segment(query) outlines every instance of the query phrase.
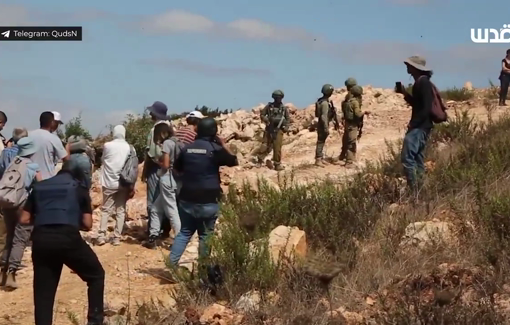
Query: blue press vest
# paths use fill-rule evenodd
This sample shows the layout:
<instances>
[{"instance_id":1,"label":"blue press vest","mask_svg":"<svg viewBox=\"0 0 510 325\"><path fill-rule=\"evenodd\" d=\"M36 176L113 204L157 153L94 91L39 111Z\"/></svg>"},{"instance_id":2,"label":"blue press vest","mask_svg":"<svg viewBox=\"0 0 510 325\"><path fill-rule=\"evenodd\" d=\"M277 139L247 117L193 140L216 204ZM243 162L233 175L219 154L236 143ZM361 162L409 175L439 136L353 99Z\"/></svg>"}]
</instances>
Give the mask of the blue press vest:
<instances>
[{"instance_id":1,"label":"blue press vest","mask_svg":"<svg viewBox=\"0 0 510 325\"><path fill-rule=\"evenodd\" d=\"M185 187L189 189L217 189L221 188L219 169L218 165L214 159L213 152L222 149L218 144L202 139L197 139L192 143L184 147L181 153L183 161L183 168L180 179L183 188Z\"/></svg>"},{"instance_id":2,"label":"blue press vest","mask_svg":"<svg viewBox=\"0 0 510 325\"><path fill-rule=\"evenodd\" d=\"M78 191L79 183L68 173L61 173L53 177L34 184L33 189L35 209L34 227L48 225L71 225L80 228L82 215L79 202Z\"/></svg>"}]
</instances>

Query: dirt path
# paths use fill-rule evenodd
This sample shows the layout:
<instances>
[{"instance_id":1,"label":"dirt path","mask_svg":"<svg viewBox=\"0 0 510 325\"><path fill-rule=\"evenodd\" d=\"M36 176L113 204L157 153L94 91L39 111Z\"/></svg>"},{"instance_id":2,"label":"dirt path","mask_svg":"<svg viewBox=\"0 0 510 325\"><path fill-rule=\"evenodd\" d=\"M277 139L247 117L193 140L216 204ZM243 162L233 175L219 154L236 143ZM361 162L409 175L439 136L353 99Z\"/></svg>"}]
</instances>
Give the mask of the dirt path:
<instances>
[{"instance_id":1,"label":"dirt path","mask_svg":"<svg viewBox=\"0 0 510 325\"><path fill-rule=\"evenodd\" d=\"M106 271L106 280L105 301L118 309L129 302L133 307L138 302L152 298L157 298L170 303L171 299L167 291L173 286L164 280L164 256L168 254L168 249L148 250L135 243L126 241L117 247L107 245L100 247L93 247ZM410 114L409 110L381 110L373 112L372 116L365 121L364 135L359 144L359 158L361 163L379 158L386 150L386 141L393 141L402 137ZM17 278L20 288L13 292L0 291L0 324L33 324L32 271L30 248L27 248L23 261L27 267L21 270ZM328 166L322 169L312 166L314 156L316 133L304 131L300 140L283 146L284 160L287 171L293 171L296 179L303 181L315 180L329 175L340 176L347 175L353 171L347 171L340 166ZM86 286L75 274L64 268L57 294L55 307L56 325L70 324L68 313L77 315L83 322L87 307ZM253 181L259 176L265 177L273 182L277 182L278 172L264 168L243 169L238 167L228 172L233 175L232 180L239 183L246 179ZM340 135L332 133L326 144L326 156L338 156L341 144ZM131 205L131 210L144 211L144 192L142 189ZM470 110L479 120L486 120L486 113L482 106ZM187 250L187 260L196 254L196 241ZM495 118L505 111L500 109L495 114ZM96 228L98 221L97 214L95 220Z\"/></svg>"}]
</instances>

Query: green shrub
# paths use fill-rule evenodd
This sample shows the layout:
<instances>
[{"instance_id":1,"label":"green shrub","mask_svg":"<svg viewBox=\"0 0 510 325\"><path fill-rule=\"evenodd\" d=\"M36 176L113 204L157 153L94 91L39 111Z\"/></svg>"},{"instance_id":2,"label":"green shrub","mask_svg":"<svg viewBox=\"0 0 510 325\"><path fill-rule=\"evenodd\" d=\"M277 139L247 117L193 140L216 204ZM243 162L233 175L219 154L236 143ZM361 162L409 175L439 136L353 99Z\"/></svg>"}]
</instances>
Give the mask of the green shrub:
<instances>
[{"instance_id":1,"label":"green shrub","mask_svg":"<svg viewBox=\"0 0 510 325\"><path fill-rule=\"evenodd\" d=\"M478 123L465 111L455 111L449 122L436 127L431 136L427 150L427 160L433 159L435 165L427 171L426 181L419 195L419 202L409 201L402 191L401 168L399 158L400 146L389 144L390 152L377 163L368 166L343 185L328 179L305 185L295 183L291 178L280 178L279 191L260 178L255 188L245 183L239 188L231 187L222 208L221 235L212 240L213 255L210 261L222 266L227 279L223 291L228 293L223 297L234 304L239 295L250 290L275 291L289 307L263 304L263 312L289 320L305 309L313 320L320 316L315 306L320 298L325 296L320 284L309 279L301 272L303 265L299 262L289 269L288 264L275 266L267 262L268 255L266 239L270 231L279 225L297 226L306 232L312 258L320 251L325 263L341 265L343 273L335 282L337 290L333 290L343 306L358 306L367 294L384 290L397 279L421 272L432 272L441 263L459 263L482 268L488 272L498 264L499 276L477 284L479 292L493 292L510 273L507 254L510 235L510 224L506 220L510 212L510 188L507 175L510 175L510 117L506 116L490 123ZM469 306L459 302L443 308L421 302L417 303L412 293L394 292L389 303L394 307L377 316L378 323L387 324L420 322L433 325L435 319L441 318L450 324L500 324L501 317L493 301L482 299ZM404 230L410 222L428 220L444 210L449 211L449 221L458 226L461 246L455 249L438 245L415 256L402 255L400 244ZM438 143L446 147L439 150Z\"/></svg>"},{"instance_id":2,"label":"green shrub","mask_svg":"<svg viewBox=\"0 0 510 325\"><path fill-rule=\"evenodd\" d=\"M90 134L88 130L86 130L82 124L82 119L81 112L78 116L71 119L64 125L64 134L65 140L69 139L70 136L80 136L90 141L92 140L92 136Z\"/></svg>"},{"instance_id":3,"label":"green shrub","mask_svg":"<svg viewBox=\"0 0 510 325\"><path fill-rule=\"evenodd\" d=\"M147 138L150 131L154 124L154 123L148 113L144 113L143 115L138 115L128 114L124 120L123 124L126 129L126 141L132 145L133 145L137 153L140 162L144 160L146 150L147 142Z\"/></svg>"},{"instance_id":4,"label":"green shrub","mask_svg":"<svg viewBox=\"0 0 510 325\"><path fill-rule=\"evenodd\" d=\"M441 91L441 95L445 100L460 101L466 101L472 99L474 96L474 91L468 89L463 87L464 88L460 88L452 87L454 88L449 88L443 91Z\"/></svg>"}]
</instances>

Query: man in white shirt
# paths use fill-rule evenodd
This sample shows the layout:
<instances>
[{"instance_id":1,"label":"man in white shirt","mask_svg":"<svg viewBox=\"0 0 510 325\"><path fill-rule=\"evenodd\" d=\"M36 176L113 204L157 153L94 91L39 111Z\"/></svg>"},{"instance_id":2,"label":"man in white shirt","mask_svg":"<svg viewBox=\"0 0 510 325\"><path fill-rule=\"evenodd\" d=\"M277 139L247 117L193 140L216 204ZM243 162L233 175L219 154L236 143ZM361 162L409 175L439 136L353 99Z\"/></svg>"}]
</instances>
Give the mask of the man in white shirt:
<instances>
[{"instance_id":1,"label":"man in white shirt","mask_svg":"<svg viewBox=\"0 0 510 325\"><path fill-rule=\"evenodd\" d=\"M120 245L120 240L124 224L126 212L126 203L129 197L129 189L122 187L119 183L120 175L130 152L130 146L125 139L126 131L123 125L116 125L113 130L113 140L105 143L103 149L101 173L101 180L103 201L101 209L101 219L97 242L98 245L104 245L107 241L106 235L108 219L116 212L116 225L114 229L113 237L111 243L115 246Z\"/></svg>"},{"instance_id":2,"label":"man in white shirt","mask_svg":"<svg viewBox=\"0 0 510 325\"><path fill-rule=\"evenodd\" d=\"M31 158L33 162L37 163L40 167L42 179L44 180L54 176L56 173L56 165L61 160L68 160L69 156L68 152L57 135L53 134L55 124L53 112L45 111L40 116L40 128L29 132L29 136L34 139L35 144L38 149Z\"/></svg>"}]
</instances>

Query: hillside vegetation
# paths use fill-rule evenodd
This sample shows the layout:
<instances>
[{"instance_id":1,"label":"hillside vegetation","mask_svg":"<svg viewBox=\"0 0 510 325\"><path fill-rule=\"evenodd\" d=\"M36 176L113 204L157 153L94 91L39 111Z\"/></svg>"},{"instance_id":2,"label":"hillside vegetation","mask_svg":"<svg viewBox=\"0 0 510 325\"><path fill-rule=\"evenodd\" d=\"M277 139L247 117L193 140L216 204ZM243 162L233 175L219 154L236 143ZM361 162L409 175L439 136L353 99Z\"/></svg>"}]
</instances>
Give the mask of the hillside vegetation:
<instances>
[{"instance_id":1,"label":"hillside vegetation","mask_svg":"<svg viewBox=\"0 0 510 325\"><path fill-rule=\"evenodd\" d=\"M408 194L404 184L399 155L399 143L388 143L388 154L342 183L328 179L300 185L291 177L281 177L278 190L260 178L256 187L246 183L230 186L218 226L219 235L211 239L213 253L207 263L220 266L225 281L212 296L204 290L195 274L169 269L172 279L180 283L173 295L177 303L173 309L162 309L157 302L147 302L128 317L134 324L196 324L205 307L215 303L222 305L215 324L479 324L506 324L509 315L510 295L508 291L510 231L510 115L505 115L496 120L491 117L495 107L489 89L484 100L488 116L487 122L476 121L467 111L450 111L451 121L434 129L427 150L427 174L425 183L417 196ZM275 264L271 262L271 254L267 239L271 231L279 225L294 226L305 232L308 245L307 258L286 258ZM150 124L147 116L129 116L125 122L130 142L142 147ZM471 90L454 88L442 92L444 98L456 102L471 100L476 96ZM434 233L418 236L419 227L434 229ZM240 307L240 301L250 301L250 308Z\"/></svg>"}]
</instances>

